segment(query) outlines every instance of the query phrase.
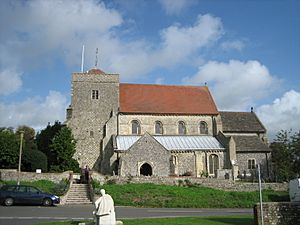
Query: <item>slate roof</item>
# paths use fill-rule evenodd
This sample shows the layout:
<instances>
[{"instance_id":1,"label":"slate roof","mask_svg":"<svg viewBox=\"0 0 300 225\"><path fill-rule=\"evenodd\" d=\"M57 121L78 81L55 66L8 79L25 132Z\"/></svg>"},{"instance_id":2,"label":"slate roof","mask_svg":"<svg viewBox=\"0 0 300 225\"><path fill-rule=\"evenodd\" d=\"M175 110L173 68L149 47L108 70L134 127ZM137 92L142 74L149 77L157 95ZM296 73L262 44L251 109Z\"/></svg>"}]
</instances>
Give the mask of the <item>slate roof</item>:
<instances>
[{"instance_id":1,"label":"slate roof","mask_svg":"<svg viewBox=\"0 0 300 225\"><path fill-rule=\"evenodd\" d=\"M163 114L175 114L198 115L217 115L218 111L214 101L207 87L205 86L186 86L164 85L142 84L128 84L120 83L120 112L127 113L140 113Z\"/></svg>"},{"instance_id":2,"label":"slate roof","mask_svg":"<svg viewBox=\"0 0 300 225\"><path fill-rule=\"evenodd\" d=\"M271 150L266 144L262 142L258 136L232 136L236 144L236 151L239 152L270 152Z\"/></svg>"},{"instance_id":3,"label":"slate roof","mask_svg":"<svg viewBox=\"0 0 300 225\"><path fill-rule=\"evenodd\" d=\"M187 136L173 135L167 136L161 135L159 136L152 136L155 140L159 142L165 149L170 150L195 150L193 151L202 150L223 150L225 149L222 145L215 137L209 136ZM139 140L142 136L126 135L120 135L116 137L116 150L128 150L135 142Z\"/></svg>"},{"instance_id":4,"label":"slate roof","mask_svg":"<svg viewBox=\"0 0 300 225\"><path fill-rule=\"evenodd\" d=\"M262 133L267 132L265 128L258 118L254 112L229 112L221 111L220 114L223 126L223 132L253 132L258 133L256 132Z\"/></svg>"}]
</instances>

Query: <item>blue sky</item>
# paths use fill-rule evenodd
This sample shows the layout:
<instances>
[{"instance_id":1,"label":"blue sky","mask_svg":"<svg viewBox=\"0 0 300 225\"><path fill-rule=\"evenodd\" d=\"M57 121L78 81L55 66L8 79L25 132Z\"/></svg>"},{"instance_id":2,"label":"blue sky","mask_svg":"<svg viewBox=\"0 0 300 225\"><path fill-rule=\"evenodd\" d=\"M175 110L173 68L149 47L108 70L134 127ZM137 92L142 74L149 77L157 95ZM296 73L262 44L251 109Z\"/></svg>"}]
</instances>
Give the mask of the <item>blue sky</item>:
<instances>
[{"instance_id":1,"label":"blue sky","mask_svg":"<svg viewBox=\"0 0 300 225\"><path fill-rule=\"evenodd\" d=\"M85 71L95 66L95 50L99 48L98 67L108 73L119 73L122 82L188 85L203 85L207 83L220 110L249 111L252 106L269 131L271 139L280 129L292 129L298 132L300 124L300 78L300 1L254 0L250 1L232 0L117 0L110 1L82 0L55 0L51 1L41 0L11 1L5 0L0 2L0 126L12 126L27 125L39 130L56 120L65 121L65 108L70 104L70 91L71 73L80 71L82 45L85 44Z\"/></svg>"}]
</instances>

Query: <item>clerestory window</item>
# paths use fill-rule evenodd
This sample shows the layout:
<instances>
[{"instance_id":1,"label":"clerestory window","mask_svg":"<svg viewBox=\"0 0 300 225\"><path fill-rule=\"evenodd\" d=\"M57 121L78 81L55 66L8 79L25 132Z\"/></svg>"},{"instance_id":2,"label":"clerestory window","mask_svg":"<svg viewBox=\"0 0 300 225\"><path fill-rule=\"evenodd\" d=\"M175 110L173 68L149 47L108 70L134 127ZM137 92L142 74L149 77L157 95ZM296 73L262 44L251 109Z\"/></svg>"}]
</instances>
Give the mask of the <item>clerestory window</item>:
<instances>
[{"instance_id":1,"label":"clerestory window","mask_svg":"<svg viewBox=\"0 0 300 225\"><path fill-rule=\"evenodd\" d=\"M208 134L208 126L206 122L202 121L200 123L200 134Z\"/></svg>"},{"instance_id":2,"label":"clerestory window","mask_svg":"<svg viewBox=\"0 0 300 225\"><path fill-rule=\"evenodd\" d=\"M178 134L181 135L185 135L186 133L186 127L184 122L183 121L179 121L178 126Z\"/></svg>"},{"instance_id":3,"label":"clerestory window","mask_svg":"<svg viewBox=\"0 0 300 225\"><path fill-rule=\"evenodd\" d=\"M132 127L132 134L140 134L141 132L140 124L137 120L133 120L131 123Z\"/></svg>"},{"instance_id":4,"label":"clerestory window","mask_svg":"<svg viewBox=\"0 0 300 225\"><path fill-rule=\"evenodd\" d=\"M163 126L161 122L160 121L156 121L155 124L155 134L163 134Z\"/></svg>"}]
</instances>

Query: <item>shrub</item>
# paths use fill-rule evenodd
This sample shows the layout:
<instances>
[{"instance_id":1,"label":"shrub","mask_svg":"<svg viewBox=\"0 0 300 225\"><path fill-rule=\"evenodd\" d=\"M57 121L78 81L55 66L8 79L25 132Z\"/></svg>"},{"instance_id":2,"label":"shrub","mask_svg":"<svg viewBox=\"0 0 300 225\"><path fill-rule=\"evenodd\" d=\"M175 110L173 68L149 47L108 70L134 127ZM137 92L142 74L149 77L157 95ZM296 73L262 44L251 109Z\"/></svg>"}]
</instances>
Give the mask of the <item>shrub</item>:
<instances>
[{"instance_id":1,"label":"shrub","mask_svg":"<svg viewBox=\"0 0 300 225\"><path fill-rule=\"evenodd\" d=\"M56 195L59 195L60 196L65 194L69 188L69 186L70 184L68 179L62 179L58 184L54 184L56 185L52 188L52 192Z\"/></svg>"}]
</instances>

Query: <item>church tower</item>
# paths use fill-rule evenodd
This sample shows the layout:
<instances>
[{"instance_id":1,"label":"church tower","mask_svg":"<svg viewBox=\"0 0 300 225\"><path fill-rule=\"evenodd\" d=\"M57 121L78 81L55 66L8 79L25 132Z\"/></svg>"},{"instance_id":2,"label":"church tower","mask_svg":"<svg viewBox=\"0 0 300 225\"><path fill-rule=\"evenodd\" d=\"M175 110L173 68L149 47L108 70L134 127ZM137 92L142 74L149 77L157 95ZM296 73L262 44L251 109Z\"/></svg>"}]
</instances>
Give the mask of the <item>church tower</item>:
<instances>
[{"instance_id":1,"label":"church tower","mask_svg":"<svg viewBox=\"0 0 300 225\"><path fill-rule=\"evenodd\" d=\"M119 106L119 74L107 74L99 69L92 69L85 73L72 73L71 104L67 110L67 126L71 128L73 134L76 141L76 152L73 157L79 162L80 166L88 165L89 167L99 171L103 170L103 163L105 155L111 151L109 148L109 144L112 135L117 133L117 114Z\"/></svg>"}]
</instances>

